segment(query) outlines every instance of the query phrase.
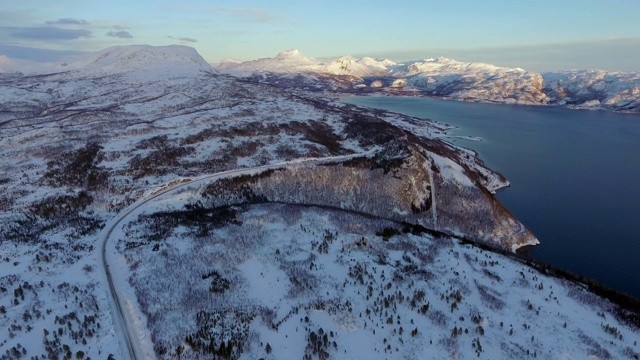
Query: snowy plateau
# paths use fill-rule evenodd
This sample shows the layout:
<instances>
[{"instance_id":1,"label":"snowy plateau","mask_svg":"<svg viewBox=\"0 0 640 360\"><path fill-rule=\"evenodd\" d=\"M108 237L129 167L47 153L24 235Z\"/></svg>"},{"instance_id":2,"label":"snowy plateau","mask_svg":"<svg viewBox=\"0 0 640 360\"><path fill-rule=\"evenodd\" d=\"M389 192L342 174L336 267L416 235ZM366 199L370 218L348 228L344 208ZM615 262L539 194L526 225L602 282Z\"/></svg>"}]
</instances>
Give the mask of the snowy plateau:
<instances>
[{"instance_id":1,"label":"snowy plateau","mask_svg":"<svg viewBox=\"0 0 640 360\"><path fill-rule=\"evenodd\" d=\"M509 68L480 63L468 63L442 57L399 63L386 59L374 59L369 57L355 58L347 55L325 63L306 56L297 50L286 50L275 57L243 62L227 60L212 65L220 72L273 84L285 83L306 89L339 91L359 94L380 93L442 97L465 101L536 105L554 105L580 109L604 110L635 113L640 112L640 72L610 72L599 70L578 70L542 73L531 72L518 68Z\"/></svg>"},{"instance_id":2,"label":"snowy plateau","mask_svg":"<svg viewBox=\"0 0 640 360\"><path fill-rule=\"evenodd\" d=\"M544 77L521 70L458 63L444 58L402 65L385 60L343 58L322 64L295 51L250 63L227 62L212 67L191 47L128 46L109 48L63 64L26 63L0 56L0 359L451 359L482 358L602 359L639 358L640 322L638 300L606 289L586 279L532 261L514 252L539 242L493 195L509 181L486 167L474 152L446 142L448 126L431 121L343 104L329 90L351 91L376 81L380 88L445 89L437 84L450 84L449 97L488 101L549 102ZM604 94L617 89L615 105L627 101L625 84L636 82L638 77L594 72L561 73L549 81L568 106L586 84ZM482 87L463 90L469 74L483 75Z\"/></svg>"}]
</instances>

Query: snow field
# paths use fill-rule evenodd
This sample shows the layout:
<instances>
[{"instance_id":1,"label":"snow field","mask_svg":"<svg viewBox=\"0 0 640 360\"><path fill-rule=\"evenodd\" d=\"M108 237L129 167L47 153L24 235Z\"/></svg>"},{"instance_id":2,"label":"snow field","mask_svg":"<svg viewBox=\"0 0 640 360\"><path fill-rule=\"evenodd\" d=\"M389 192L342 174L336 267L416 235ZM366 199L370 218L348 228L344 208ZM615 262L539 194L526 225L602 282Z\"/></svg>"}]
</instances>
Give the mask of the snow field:
<instances>
[{"instance_id":1,"label":"snow field","mask_svg":"<svg viewBox=\"0 0 640 360\"><path fill-rule=\"evenodd\" d=\"M153 313L159 322L150 330L174 348L184 343L183 337L196 331L191 320L200 309L254 310L255 317L250 321L240 358L280 358L314 353L309 345L311 333L330 333L327 347L320 347L336 358L451 358L495 358L536 356L543 358L621 357L638 350L632 344L639 339L638 331L618 321L612 313L613 306L570 282L548 277L508 258L448 239L434 239L427 236L397 235L385 240L371 230L396 225L318 209L277 205L241 207L236 219L243 225L227 225L205 238L195 238L184 231L172 235L162 243L160 252L177 253L178 243L196 241L199 256L181 256L181 269L167 268L149 244L124 251L130 263L146 263L148 268L133 270L132 277L139 291L166 293L166 288L149 284L144 272L172 278L171 298L184 298L200 280L188 280L214 267L232 281L230 291L220 294L203 295L197 303L190 297L190 306L175 306L175 301L159 295L160 307L175 309L182 315ZM197 354L186 345L182 357L195 358ZM236 247L235 242L246 243L250 238L251 246ZM614 336L605 329L614 327L618 335ZM265 349L267 342L272 349L269 355ZM173 323L182 318L182 325Z\"/></svg>"}]
</instances>

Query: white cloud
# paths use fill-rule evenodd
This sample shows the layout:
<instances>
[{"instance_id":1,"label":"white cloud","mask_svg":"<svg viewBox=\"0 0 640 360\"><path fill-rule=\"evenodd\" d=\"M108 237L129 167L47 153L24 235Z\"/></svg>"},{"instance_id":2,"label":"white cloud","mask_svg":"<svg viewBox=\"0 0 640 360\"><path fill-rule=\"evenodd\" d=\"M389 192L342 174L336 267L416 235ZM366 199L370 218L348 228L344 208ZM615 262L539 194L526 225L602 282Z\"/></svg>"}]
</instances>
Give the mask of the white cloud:
<instances>
[{"instance_id":1,"label":"white cloud","mask_svg":"<svg viewBox=\"0 0 640 360\"><path fill-rule=\"evenodd\" d=\"M62 18L55 21L47 21L46 24L49 25L90 25L88 24L90 23L85 20L81 19L69 18Z\"/></svg>"},{"instance_id":2,"label":"white cloud","mask_svg":"<svg viewBox=\"0 0 640 360\"><path fill-rule=\"evenodd\" d=\"M130 33L130 32L122 30L118 31L111 31L107 32L107 36L119 38L124 39L131 39L135 37Z\"/></svg>"}]
</instances>

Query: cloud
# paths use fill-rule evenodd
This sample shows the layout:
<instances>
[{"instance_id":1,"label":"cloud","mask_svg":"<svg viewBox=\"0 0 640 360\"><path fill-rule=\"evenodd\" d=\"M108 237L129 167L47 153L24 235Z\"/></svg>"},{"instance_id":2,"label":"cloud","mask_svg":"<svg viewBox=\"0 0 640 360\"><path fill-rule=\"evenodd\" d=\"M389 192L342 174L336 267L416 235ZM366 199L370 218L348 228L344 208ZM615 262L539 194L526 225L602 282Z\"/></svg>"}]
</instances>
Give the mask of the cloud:
<instances>
[{"instance_id":1,"label":"cloud","mask_svg":"<svg viewBox=\"0 0 640 360\"><path fill-rule=\"evenodd\" d=\"M88 24L90 23L85 20L72 18L61 18L55 21L47 21L46 24L49 25L90 25Z\"/></svg>"},{"instance_id":2,"label":"cloud","mask_svg":"<svg viewBox=\"0 0 640 360\"><path fill-rule=\"evenodd\" d=\"M107 36L119 38L124 39L132 39L134 36L130 33L127 31L122 30L120 31L110 31L106 34Z\"/></svg>"},{"instance_id":3,"label":"cloud","mask_svg":"<svg viewBox=\"0 0 640 360\"><path fill-rule=\"evenodd\" d=\"M13 28L9 31L11 35L16 38L38 40L73 40L83 38L91 38L92 32L86 29L66 29L50 26L44 27L33 27Z\"/></svg>"},{"instance_id":4,"label":"cloud","mask_svg":"<svg viewBox=\"0 0 640 360\"><path fill-rule=\"evenodd\" d=\"M263 23L275 22L277 18L266 11L258 8L216 8L216 11L231 14L246 21L252 22Z\"/></svg>"},{"instance_id":5,"label":"cloud","mask_svg":"<svg viewBox=\"0 0 640 360\"><path fill-rule=\"evenodd\" d=\"M197 39L188 37L177 37L169 36L167 37L176 40L178 40L181 44L190 43L194 43L198 41Z\"/></svg>"},{"instance_id":6,"label":"cloud","mask_svg":"<svg viewBox=\"0 0 640 360\"><path fill-rule=\"evenodd\" d=\"M0 43L0 53L14 59L18 59L36 61L45 61L43 62L66 60L85 54L83 51L67 50L54 50L24 46L12 45L4 44Z\"/></svg>"},{"instance_id":7,"label":"cloud","mask_svg":"<svg viewBox=\"0 0 640 360\"><path fill-rule=\"evenodd\" d=\"M129 27L120 25L115 25L111 26L112 29L117 30L125 30L129 29Z\"/></svg>"}]
</instances>

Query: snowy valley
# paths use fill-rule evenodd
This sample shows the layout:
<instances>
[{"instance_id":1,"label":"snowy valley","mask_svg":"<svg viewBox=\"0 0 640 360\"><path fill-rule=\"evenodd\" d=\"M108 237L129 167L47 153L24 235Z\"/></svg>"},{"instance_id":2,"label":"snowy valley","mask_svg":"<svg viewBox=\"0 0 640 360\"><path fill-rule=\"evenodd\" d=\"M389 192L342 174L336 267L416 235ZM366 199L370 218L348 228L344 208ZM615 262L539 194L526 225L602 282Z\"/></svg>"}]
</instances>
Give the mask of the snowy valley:
<instances>
[{"instance_id":1,"label":"snowy valley","mask_svg":"<svg viewBox=\"0 0 640 360\"><path fill-rule=\"evenodd\" d=\"M0 59L0 359L229 358L233 359L512 358L640 358L640 307L638 300L621 295L514 255L516 250L539 242L493 195L509 181L486 167L474 152L443 141L447 126L431 121L339 103L330 91L369 92L378 87L403 94L416 91L463 100L593 107L637 112L638 75L572 71L552 76L439 58L405 65L386 60L342 58L324 64L293 50L273 58L244 63L228 61L211 67L192 47L125 46L105 49L74 61L44 66Z\"/></svg>"}]
</instances>

